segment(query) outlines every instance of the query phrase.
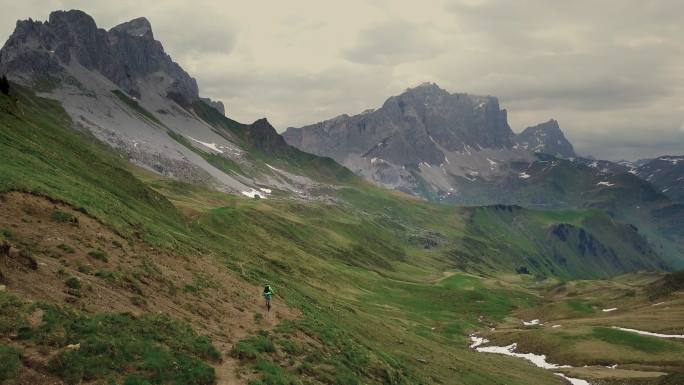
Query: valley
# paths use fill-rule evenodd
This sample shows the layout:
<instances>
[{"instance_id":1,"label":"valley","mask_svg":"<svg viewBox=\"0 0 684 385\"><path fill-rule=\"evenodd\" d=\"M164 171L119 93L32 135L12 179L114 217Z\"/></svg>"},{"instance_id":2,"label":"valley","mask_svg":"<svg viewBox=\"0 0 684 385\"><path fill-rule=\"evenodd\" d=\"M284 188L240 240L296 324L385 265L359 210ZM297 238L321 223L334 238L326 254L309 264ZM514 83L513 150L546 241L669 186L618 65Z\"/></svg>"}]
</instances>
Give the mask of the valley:
<instances>
[{"instance_id":1,"label":"valley","mask_svg":"<svg viewBox=\"0 0 684 385\"><path fill-rule=\"evenodd\" d=\"M684 335L684 286L682 278L684 239L677 183L681 171L675 158L658 158L642 165L597 164L578 158L553 119L514 135L496 98L447 93L434 84L425 84L387 101L386 110L319 124L339 133L364 136L356 128L393 121L390 135L371 146L358 138L356 156L307 150L304 138L293 148L292 132L281 137L265 118L246 125L227 117L222 103L201 97L195 81L163 51L146 18L135 19L107 30L97 28L93 19L82 11L57 11L46 22L22 21L0 54L0 69L10 74L9 92L0 94L0 383L12 385L44 384L203 385L406 384L521 385L567 384L569 377L595 385L670 385L684 383L684 339L662 337ZM473 349L515 344L515 352L542 355L559 367L550 371L518 358ZM424 97L448 118L422 120L412 107L424 105ZM274 308L267 312L260 293L266 283L275 288ZM458 121L462 130L452 129L449 118ZM489 341L473 347L473 337Z\"/></svg>"}]
</instances>

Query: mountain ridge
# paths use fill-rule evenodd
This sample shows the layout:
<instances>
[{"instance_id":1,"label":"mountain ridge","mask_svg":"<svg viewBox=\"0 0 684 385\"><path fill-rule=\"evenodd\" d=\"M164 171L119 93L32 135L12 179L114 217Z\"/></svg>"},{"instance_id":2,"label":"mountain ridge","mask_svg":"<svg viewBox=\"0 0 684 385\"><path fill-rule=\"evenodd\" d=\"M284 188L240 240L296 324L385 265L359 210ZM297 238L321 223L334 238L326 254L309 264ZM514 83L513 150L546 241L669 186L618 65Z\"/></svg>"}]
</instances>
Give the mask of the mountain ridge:
<instances>
[{"instance_id":1,"label":"mountain ridge","mask_svg":"<svg viewBox=\"0 0 684 385\"><path fill-rule=\"evenodd\" d=\"M562 132L557 122L553 119L515 134L507 123L507 111L499 106L498 98L491 96L481 96L464 93L450 93L434 83L423 83L398 95L389 97L380 108L369 110L357 115L343 114L331 119L299 128L289 127L282 135L288 143L305 151L324 156L330 156L356 173L377 184L407 192L427 199L452 200L463 187L475 179L491 180L506 174L505 165L511 162L534 162L534 153L543 153L570 158L576 156L573 148Z\"/></svg>"},{"instance_id":2,"label":"mountain ridge","mask_svg":"<svg viewBox=\"0 0 684 385\"><path fill-rule=\"evenodd\" d=\"M266 198L273 192L303 199L318 199L315 192L324 183L336 183L334 175L345 175L337 164L317 160L288 145L265 119L243 125L226 117L224 103L201 97L196 80L165 52L162 43L156 40L150 23L144 16L121 23L107 30L98 28L93 18L81 10L53 11L46 22L28 20L18 21L16 29L0 51L0 73L5 73L13 81L37 91L42 95L58 100L64 107L76 126L92 133L100 140L124 153L132 162L164 175L191 182L208 185L221 190ZM318 162L318 167L308 167L306 161Z\"/></svg>"}]
</instances>

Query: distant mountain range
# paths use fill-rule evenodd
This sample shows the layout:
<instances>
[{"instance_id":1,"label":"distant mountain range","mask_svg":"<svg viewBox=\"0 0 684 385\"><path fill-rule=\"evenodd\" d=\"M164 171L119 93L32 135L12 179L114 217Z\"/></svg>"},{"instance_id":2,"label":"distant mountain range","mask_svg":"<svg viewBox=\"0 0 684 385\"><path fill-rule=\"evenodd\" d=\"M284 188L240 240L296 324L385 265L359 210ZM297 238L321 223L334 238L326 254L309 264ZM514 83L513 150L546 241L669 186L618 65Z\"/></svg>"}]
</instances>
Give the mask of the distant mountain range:
<instances>
[{"instance_id":1,"label":"distant mountain range","mask_svg":"<svg viewBox=\"0 0 684 385\"><path fill-rule=\"evenodd\" d=\"M329 120L298 128L289 127L283 135L287 142L305 151L322 156L330 156L356 173L377 184L396 189L431 200L474 205L482 204L507 203L546 207L582 206L588 200L581 197L596 195L597 190L616 188L611 178L620 179L637 186L640 178L654 184L654 194L662 192L675 201L681 201L684 190L681 157L666 157L634 163L606 161L579 157L563 133L557 121L552 119L514 134L507 122L507 114L495 97L449 92L432 83L425 83L396 96L390 97L380 108L352 116L342 115ZM562 179L553 169L562 166L558 173L572 172L575 179ZM560 179L560 184L567 184L569 188L560 190L557 183L549 186L550 179Z\"/></svg>"}]
</instances>

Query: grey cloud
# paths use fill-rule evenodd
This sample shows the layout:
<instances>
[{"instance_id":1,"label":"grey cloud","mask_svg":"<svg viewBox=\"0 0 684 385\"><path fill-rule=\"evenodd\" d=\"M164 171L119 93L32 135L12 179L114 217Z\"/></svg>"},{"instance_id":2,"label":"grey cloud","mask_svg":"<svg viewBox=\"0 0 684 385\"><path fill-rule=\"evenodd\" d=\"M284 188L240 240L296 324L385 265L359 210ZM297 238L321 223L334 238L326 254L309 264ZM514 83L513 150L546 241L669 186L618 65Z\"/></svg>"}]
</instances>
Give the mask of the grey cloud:
<instances>
[{"instance_id":1,"label":"grey cloud","mask_svg":"<svg viewBox=\"0 0 684 385\"><path fill-rule=\"evenodd\" d=\"M386 98L424 81L434 81L450 91L499 96L515 130L555 117L579 151L610 159L650 157L662 152L684 152L684 24L680 23L684 8L682 0L618 0L561 2L541 0L471 0L383 1L349 0L343 3L297 0L270 3L268 7L259 2L199 0L166 0L162 2L131 0L0 0L0 33L6 36L12 32L16 19L31 17L44 20L52 9L79 8L89 12L104 29L139 16L146 16L169 54L198 80L202 95L225 101L229 116L248 123L266 115L277 128L307 124L344 113L355 113L381 105Z\"/></svg>"},{"instance_id":2,"label":"grey cloud","mask_svg":"<svg viewBox=\"0 0 684 385\"><path fill-rule=\"evenodd\" d=\"M432 57L439 52L439 47L426 31L428 26L415 24L398 20L385 22L362 31L358 37L357 44L344 52L344 57L356 63L382 65L394 65L408 61L414 61Z\"/></svg>"}]
</instances>

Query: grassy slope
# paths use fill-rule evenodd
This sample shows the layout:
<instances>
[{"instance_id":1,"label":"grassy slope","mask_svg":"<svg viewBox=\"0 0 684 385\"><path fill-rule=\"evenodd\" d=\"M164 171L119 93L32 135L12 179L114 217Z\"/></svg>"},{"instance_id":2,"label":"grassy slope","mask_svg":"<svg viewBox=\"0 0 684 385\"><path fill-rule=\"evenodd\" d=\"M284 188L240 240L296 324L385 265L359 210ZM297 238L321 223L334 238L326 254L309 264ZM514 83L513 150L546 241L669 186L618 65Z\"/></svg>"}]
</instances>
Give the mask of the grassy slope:
<instances>
[{"instance_id":1,"label":"grassy slope","mask_svg":"<svg viewBox=\"0 0 684 385\"><path fill-rule=\"evenodd\" d=\"M518 311L509 319L497 327L495 332L485 332L497 344L516 342L522 350L546 353L552 362L569 364L579 368L569 372L589 378L613 378L609 384L628 383L628 379L647 378L668 372L681 373L684 368L684 342L676 339L667 339L641 335L632 332L617 330L613 326L670 334L682 334L684 330L684 290L666 293L657 289L658 296L654 297L653 288L659 288L661 283L676 280L675 274L663 277L659 273L638 273L618 277L613 280L577 281L547 287L545 297L537 307ZM522 327L521 320L541 319L542 326ZM660 383L660 379L651 382L633 382L648 384ZM618 370L605 368L618 364ZM616 309L607 312L602 309Z\"/></svg>"},{"instance_id":2,"label":"grassy slope","mask_svg":"<svg viewBox=\"0 0 684 385\"><path fill-rule=\"evenodd\" d=\"M359 180L353 173L330 158L316 156L299 150L286 144L280 137L274 139L273 135L277 135L274 129L258 133L262 136L257 135L252 126L240 123L226 117L202 101L198 101L192 107L193 112L200 118L215 128L218 134L226 136L230 140L237 141L240 146L247 151L251 160L261 165L261 172L273 172L264 166L267 163L273 166L301 175L309 176L316 180L335 184L342 182L348 184ZM276 142L281 143L266 150L260 143L261 142Z\"/></svg>"},{"instance_id":3,"label":"grassy slope","mask_svg":"<svg viewBox=\"0 0 684 385\"><path fill-rule=\"evenodd\" d=\"M194 250L211 256L243 278L256 283L268 280L274 283L279 299L301 310L303 316L291 326L265 338L278 344L275 349L252 339L244 343L253 354L241 355L245 367L255 367L265 383L286 383L296 377L322 383L401 383L442 382L472 384L506 383L511 384L561 383L558 378L522 362L470 352L464 339L467 332L489 322L502 320L513 309L527 307L537 301L531 292L500 280L465 273L443 274L458 265L471 273L490 274L512 271L525 251L536 249L531 239L514 241L508 249L498 249L503 226L492 228L494 221L472 222L473 210L436 206L360 184L337 192L348 203L340 205L271 200L247 200L164 179L131 168L123 160L87 136L71 130L63 112L55 103L19 93L19 104L1 98L0 149L4 157L0 172L0 190L26 190L62 200L87 212L124 235L172 250ZM589 214L556 213L546 215L530 213L530 221L544 224L560 215L565 223ZM299 348L284 343L292 336L303 333L318 342ZM476 245L488 245L487 255Z\"/></svg>"},{"instance_id":4,"label":"grassy slope","mask_svg":"<svg viewBox=\"0 0 684 385\"><path fill-rule=\"evenodd\" d=\"M593 208L603 210L620 221L636 224L642 233L657 249L670 266L674 268L684 268L684 261L681 257L684 247L684 235L679 224L684 211L680 205L673 204L651 184L630 173L607 175L597 175L595 169L566 160L553 158L547 155L539 155L539 160L531 164L523 163L511 165L512 175L505 179L477 184L465 183L459 203L472 204L479 202L487 202L513 204L529 207L550 208ZM524 171L534 176L528 179L518 179L518 173ZM598 186L597 183L609 181L612 186Z\"/></svg>"}]
</instances>

